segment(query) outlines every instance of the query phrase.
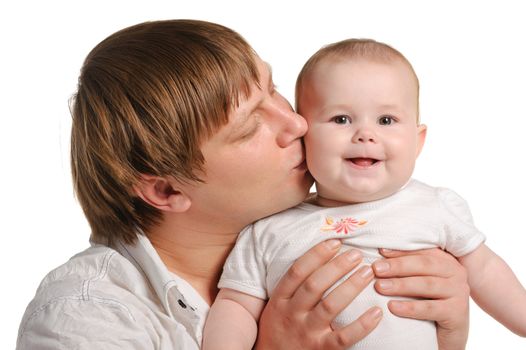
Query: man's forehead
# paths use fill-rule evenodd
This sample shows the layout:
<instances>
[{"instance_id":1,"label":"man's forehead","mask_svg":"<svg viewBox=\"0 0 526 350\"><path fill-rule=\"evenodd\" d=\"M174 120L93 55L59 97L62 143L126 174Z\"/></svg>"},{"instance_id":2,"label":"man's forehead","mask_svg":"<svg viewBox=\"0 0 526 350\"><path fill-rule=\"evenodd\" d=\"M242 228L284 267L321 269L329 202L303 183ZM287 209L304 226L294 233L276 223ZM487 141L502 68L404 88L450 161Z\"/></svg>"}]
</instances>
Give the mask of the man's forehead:
<instances>
[{"instance_id":1,"label":"man's forehead","mask_svg":"<svg viewBox=\"0 0 526 350\"><path fill-rule=\"evenodd\" d=\"M268 74L268 78L271 82L272 80L272 67L269 62L263 61L264 65L265 69L266 67L266 71ZM262 83L264 83L263 80Z\"/></svg>"},{"instance_id":2,"label":"man's forehead","mask_svg":"<svg viewBox=\"0 0 526 350\"><path fill-rule=\"evenodd\" d=\"M217 135L212 135L212 139L222 139L225 137L228 139L230 135L234 134L237 130L241 129L250 121L254 111L258 109L265 99L274 88L274 85L272 79L272 69L269 63L262 60L257 56L255 56L255 62L258 70L259 80L258 82L253 82L250 87L249 95L247 96L242 93L236 103L232 101L233 105L229 112L228 122L217 131Z\"/></svg>"},{"instance_id":3,"label":"man's forehead","mask_svg":"<svg viewBox=\"0 0 526 350\"><path fill-rule=\"evenodd\" d=\"M256 58L259 72L259 86L262 90L267 88L269 89L273 86L272 77L272 69L271 65L267 62L262 60L258 57Z\"/></svg>"},{"instance_id":4,"label":"man's forehead","mask_svg":"<svg viewBox=\"0 0 526 350\"><path fill-rule=\"evenodd\" d=\"M239 99L239 105L233 110L233 114L239 114L248 115L262 103L268 92L274 88L272 77L272 68L269 63L257 58L257 62L259 73L260 80L258 84L252 84L250 91L250 96Z\"/></svg>"}]
</instances>

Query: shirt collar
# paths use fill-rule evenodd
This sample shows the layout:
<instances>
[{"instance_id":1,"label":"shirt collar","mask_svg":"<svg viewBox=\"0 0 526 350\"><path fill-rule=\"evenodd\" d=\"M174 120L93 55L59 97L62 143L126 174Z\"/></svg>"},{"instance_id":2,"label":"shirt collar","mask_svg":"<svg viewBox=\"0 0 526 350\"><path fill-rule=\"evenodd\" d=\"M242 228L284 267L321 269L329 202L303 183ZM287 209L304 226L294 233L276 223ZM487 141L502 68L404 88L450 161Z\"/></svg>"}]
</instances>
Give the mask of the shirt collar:
<instances>
[{"instance_id":1,"label":"shirt collar","mask_svg":"<svg viewBox=\"0 0 526 350\"><path fill-rule=\"evenodd\" d=\"M138 233L136 243L132 245L119 242L115 248L141 271L149 281L168 315L183 324L199 343L201 342L202 331L207 314L209 310L209 306L191 285L181 277L169 271L163 262L147 237L143 233Z\"/></svg>"}]
</instances>

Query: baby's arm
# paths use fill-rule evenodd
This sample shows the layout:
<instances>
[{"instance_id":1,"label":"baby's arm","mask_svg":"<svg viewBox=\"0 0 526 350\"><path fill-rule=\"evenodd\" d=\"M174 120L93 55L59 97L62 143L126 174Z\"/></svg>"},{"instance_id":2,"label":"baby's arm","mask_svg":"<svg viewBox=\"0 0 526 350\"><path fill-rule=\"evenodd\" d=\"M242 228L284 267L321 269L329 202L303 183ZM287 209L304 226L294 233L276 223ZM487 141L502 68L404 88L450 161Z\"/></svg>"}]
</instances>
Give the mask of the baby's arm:
<instances>
[{"instance_id":1,"label":"baby's arm","mask_svg":"<svg viewBox=\"0 0 526 350\"><path fill-rule=\"evenodd\" d=\"M202 350L225 349L231 350L242 349L251 350L256 340L257 332L257 323L265 305L265 301L247 294L226 288L221 289L211 308L207 318L204 330Z\"/></svg>"},{"instance_id":2,"label":"baby's arm","mask_svg":"<svg viewBox=\"0 0 526 350\"><path fill-rule=\"evenodd\" d=\"M471 291L471 295L475 302L486 312L513 332L523 337L526 337L526 291L508 265L497 255L482 243L476 250L469 254L459 258L460 263L467 269L468 275L468 281Z\"/></svg>"}]
</instances>

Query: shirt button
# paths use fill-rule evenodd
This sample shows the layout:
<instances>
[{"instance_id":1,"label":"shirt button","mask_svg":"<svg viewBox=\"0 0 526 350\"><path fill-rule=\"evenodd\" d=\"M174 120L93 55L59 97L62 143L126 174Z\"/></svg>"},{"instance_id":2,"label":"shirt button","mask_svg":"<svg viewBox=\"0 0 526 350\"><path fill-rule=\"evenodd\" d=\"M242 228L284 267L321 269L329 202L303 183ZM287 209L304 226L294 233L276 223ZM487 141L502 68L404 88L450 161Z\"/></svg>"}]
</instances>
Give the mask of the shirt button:
<instances>
[{"instance_id":1,"label":"shirt button","mask_svg":"<svg viewBox=\"0 0 526 350\"><path fill-rule=\"evenodd\" d=\"M187 305L180 299L178 299L178 304L184 309L188 308L187 307Z\"/></svg>"}]
</instances>

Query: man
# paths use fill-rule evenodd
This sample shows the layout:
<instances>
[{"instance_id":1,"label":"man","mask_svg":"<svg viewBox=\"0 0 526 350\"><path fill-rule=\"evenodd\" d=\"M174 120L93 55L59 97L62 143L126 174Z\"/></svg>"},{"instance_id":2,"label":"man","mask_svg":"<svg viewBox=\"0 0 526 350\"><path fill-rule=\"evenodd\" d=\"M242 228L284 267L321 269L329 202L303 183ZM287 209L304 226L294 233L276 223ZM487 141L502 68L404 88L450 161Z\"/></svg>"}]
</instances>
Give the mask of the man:
<instances>
[{"instance_id":1,"label":"man","mask_svg":"<svg viewBox=\"0 0 526 350\"><path fill-rule=\"evenodd\" d=\"M299 203L305 198L313 181L305 168L301 137L306 133L306 123L274 88L269 68L237 33L214 23L184 20L145 23L121 30L101 42L88 56L83 66L73 107L71 158L75 190L92 230L92 247L74 257L45 278L25 313L19 332L17 349L198 349L208 308L217 294L217 284L223 264L241 229L251 222ZM379 314L366 314L345 329L333 331L329 322L372 280L352 277L321 303L322 295L335 281L352 269L342 258L332 259L338 251L339 241L328 241L317 246L300 258L280 283L279 291L269 302L260 322L258 348L279 349L344 349L367 335L380 321ZM463 348L467 333L467 298L465 273L453 259L441 251L414 253L389 260L390 270L381 277L425 276L414 279L397 279L392 293L438 298L401 305L400 316L435 319L447 348ZM326 321L314 325L309 320L323 309ZM424 290L427 284L435 285L434 289Z\"/></svg>"}]
</instances>

